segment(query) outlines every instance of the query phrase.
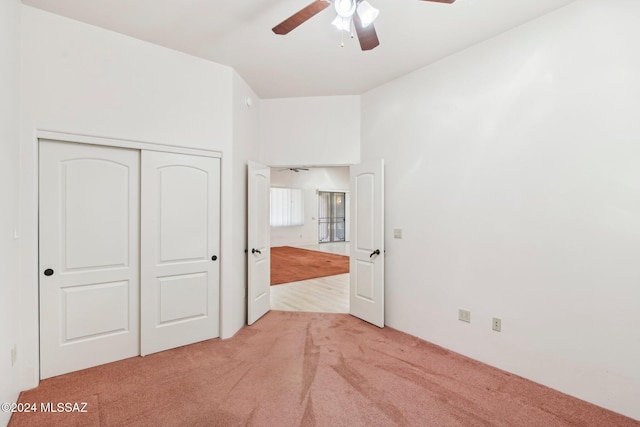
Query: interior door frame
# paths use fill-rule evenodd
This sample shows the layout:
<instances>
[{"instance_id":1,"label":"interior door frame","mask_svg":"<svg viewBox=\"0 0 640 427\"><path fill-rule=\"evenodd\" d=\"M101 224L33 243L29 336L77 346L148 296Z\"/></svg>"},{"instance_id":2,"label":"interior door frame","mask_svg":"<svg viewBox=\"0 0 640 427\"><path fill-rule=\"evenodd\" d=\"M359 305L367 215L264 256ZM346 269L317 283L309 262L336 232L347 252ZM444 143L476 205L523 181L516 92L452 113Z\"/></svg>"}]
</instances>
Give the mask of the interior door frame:
<instances>
[{"instance_id":1,"label":"interior door frame","mask_svg":"<svg viewBox=\"0 0 640 427\"><path fill-rule=\"evenodd\" d=\"M349 219L345 225L345 243L350 245L351 235L354 225L350 219L350 214L349 210L353 209L352 205L353 201L352 197L353 191L350 184L347 190L342 189L336 190L322 189L318 189L318 191L335 192L341 192L345 193L345 199L348 200L347 209L345 213ZM353 163L347 164L339 164L333 165L327 164L317 165L305 163L304 167L317 168L334 167L345 167L351 169L351 167L358 164ZM267 165L271 169L279 168L302 167L298 165ZM350 262L351 264L351 254L349 254ZM350 300L349 305L351 310L351 302ZM382 184L384 187L384 179Z\"/></svg>"},{"instance_id":2,"label":"interior door frame","mask_svg":"<svg viewBox=\"0 0 640 427\"><path fill-rule=\"evenodd\" d=\"M18 320L28 319L25 328L19 335L29 335L33 340L24 344L25 350L21 351L29 371L34 373L32 378L25 377L21 387L25 389L37 386L40 380L40 361L41 355L39 321L39 290L41 285L39 267L39 226L38 222L39 204L39 149L40 141L47 141L73 143L130 149L141 151L154 151L217 158L223 160L222 152L214 150L195 149L148 142L103 137L42 130L34 131L33 147L34 160L32 174L35 191L30 195L33 197L35 212L31 211L32 217L26 220L35 232L31 239L27 239L22 245L23 252L30 261L28 266L22 266L28 281L33 278L35 285L35 292L29 292L27 300L33 301L32 310L25 313L25 317ZM222 282L220 277L220 286L218 298L221 302L222 290ZM219 309L219 324L222 325L222 309ZM220 256L223 260L223 248L221 244ZM21 238L20 233L16 230L16 238ZM225 216L221 214L221 222Z\"/></svg>"}]
</instances>

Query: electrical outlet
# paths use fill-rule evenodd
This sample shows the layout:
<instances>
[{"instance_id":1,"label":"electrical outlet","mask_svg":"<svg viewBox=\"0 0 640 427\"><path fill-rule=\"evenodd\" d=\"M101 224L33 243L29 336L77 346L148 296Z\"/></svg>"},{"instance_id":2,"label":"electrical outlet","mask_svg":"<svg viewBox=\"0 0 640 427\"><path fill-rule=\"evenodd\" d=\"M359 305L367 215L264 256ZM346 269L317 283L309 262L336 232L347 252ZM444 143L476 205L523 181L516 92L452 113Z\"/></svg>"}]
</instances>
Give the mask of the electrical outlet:
<instances>
[{"instance_id":1,"label":"electrical outlet","mask_svg":"<svg viewBox=\"0 0 640 427\"><path fill-rule=\"evenodd\" d=\"M470 323L471 320L470 315L471 317L471 312L467 310L461 309L459 309L458 312L458 319L461 321L465 322Z\"/></svg>"},{"instance_id":2,"label":"electrical outlet","mask_svg":"<svg viewBox=\"0 0 640 427\"><path fill-rule=\"evenodd\" d=\"M492 330L497 332L501 332L501 319L497 318L493 318L492 321Z\"/></svg>"},{"instance_id":3,"label":"electrical outlet","mask_svg":"<svg viewBox=\"0 0 640 427\"><path fill-rule=\"evenodd\" d=\"M11 364L12 366L15 364L17 356L17 352L16 345L14 345L11 350Z\"/></svg>"},{"instance_id":4,"label":"electrical outlet","mask_svg":"<svg viewBox=\"0 0 640 427\"><path fill-rule=\"evenodd\" d=\"M394 229L394 238L397 239L402 239L402 229Z\"/></svg>"}]
</instances>

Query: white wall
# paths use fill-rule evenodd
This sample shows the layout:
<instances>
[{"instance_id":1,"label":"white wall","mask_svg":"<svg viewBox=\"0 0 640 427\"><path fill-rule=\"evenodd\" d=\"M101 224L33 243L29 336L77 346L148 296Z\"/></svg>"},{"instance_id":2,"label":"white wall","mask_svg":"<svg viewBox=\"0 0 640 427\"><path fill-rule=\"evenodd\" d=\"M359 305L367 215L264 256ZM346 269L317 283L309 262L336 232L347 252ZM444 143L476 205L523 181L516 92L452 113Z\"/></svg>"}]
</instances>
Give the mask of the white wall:
<instances>
[{"instance_id":1,"label":"white wall","mask_svg":"<svg viewBox=\"0 0 640 427\"><path fill-rule=\"evenodd\" d=\"M223 337L229 337L246 324L247 257L244 251L247 247L247 164L249 160L259 161L258 154L259 145L258 140L258 123L261 101L257 96L238 74L234 71L233 80L233 162L231 175L233 199L233 216L231 220L232 226L223 231L232 234L233 242L231 249L233 257L233 263L230 270L225 270L222 277L226 284L222 297L222 309L225 320ZM250 107L246 102L247 97L251 99Z\"/></svg>"},{"instance_id":2,"label":"white wall","mask_svg":"<svg viewBox=\"0 0 640 427\"><path fill-rule=\"evenodd\" d=\"M312 168L308 171L295 172L276 167L271 169L271 187L303 188L305 222L303 226L285 227L271 227L271 246L309 245L318 243L318 199L317 190L349 191L350 184L349 167Z\"/></svg>"},{"instance_id":3,"label":"white wall","mask_svg":"<svg viewBox=\"0 0 640 427\"><path fill-rule=\"evenodd\" d=\"M640 335L637 330L640 323L640 119L640 51L639 2L628 0L582 0L365 94L362 100L362 159L383 157L386 161L386 278L387 324L445 347L640 420ZM471 325L456 320L458 307L471 310ZM502 333L491 332L491 317L502 318ZM404 239L393 240L392 228L403 228Z\"/></svg>"},{"instance_id":4,"label":"white wall","mask_svg":"<svg viewBox=\"0 0 640 427\"><path fill-rule=\"evenodd\" d=\"M241 102L253 93L231 69L23 6L22 116L20 173L15 166L19 148L6 141L16 140L18 1L1 0L0 11L0 93L0 166L1 180L0 252L6 286L0 287L0 398L13 401L18 388L14 370L6 362L9 349L18 340L18 365L22 371L19 388L29 388L37 383L37 174L35 129L43 129L222 151L223 157L222 299L232 306L244 300L244 245L245 165L252 158L271 165L348 165L364 158L385 157L387 168L387 324L491 364L639 419L636 397L640 394L639 279L636 256L640 251L640 170L637 166L640 130L634 113L640 110L640 55L635 42L640 35L635 25L640 5L630 0L582 1L366 94L362 99L362 125L360 129L360 96L263 100L247 111ZM244 311L223 308L222 336L231 336L244 322ZM12 231L20 210L22 239L20 273L15 268L18 257ZM458 307L472 310L471 325L455 320ZM490 317L503 318L503 333L490 332ZM392 240L391 229L404 228L404 240ZM23 197L18 206L17 180ZM16 280L22 274L19 297ZM19 338L12 326L20 325ZM6 303L21 299L20 306Z\"/></svg>"},{"instance_id":5,"label":"white wall","mask_svg":"<svg viewBox=\"0 0 640 427\"><path fill-rule=\"evenodd\" d=\"M18 231L19 205L19 76L20 4L19 0L0 0L0 95L0 160L0 269L2 273L0 287L0 402L15 402L20 390L18 378L18 365L12 365L10 356L12 347L17 346L19 340L18 327L18 318L19 308L17 304L19 289L19 250L18 241L14 239L14 229ZM11 414L0 411L0 425L6 425Z\"/></svg>"},{"instance_id":6,"label":"white wall","mask_svg":"<svg viewBox=\"0 0 640 427\"><path fill-rule=\"evenodd\" d=\"M356 164L360 162L360 96L335 96L277 99L266 99L261 101L259 121L260 153L260 161L270 166L334 166ZM305 225L300 227L271 228L271 246L296 245L304 245L317 243L317 218L317 198L315 192L318 188L344 190L349 188L348 170L344 169L337 175L333 175L330 170L316 169L309 172L302 172L293 176L294 172L279 172L280 167L273 167L271 176L271 186L285 186L305 188Z\"/></svg>"},{"instance_id":7,"label":"white wall","mask_svg":"<svg viewBox=\"0 0 640 427\"><path fill-rule=\"evenodd\" d=\"M22 63L21 193L24 197L21 203L22 232L21 337L22 388L35 387L38 376L38 333L37 197L37 165L35 133L37 129L139 141L218 151L222 152L222 230L232 226L234 200L232 182L232 117L233 69L25 6L23 10ZM233 234L223 231L221 246L221 270L225 279L233 270ZM236 321L231 310L225 308L221 321L222 332L231 335ZM226 292L227 280L221 280L221 293L233 301L233 293Z\"/></svg>"},{"instance_id":8,"label":"white wall","mask_svg":"<svg viewBox=\"0 0 640 427\"><path fill-rule=\"evenodd\" d=\"M291 166L311 165L322 166L348 165L358 163L360 159L360 96L336 96L329 97L292 98L282 99L266 99L262 101L260 116L260 157L262 162L274 166L286 165Z\"/></svg>"}]
</instances>

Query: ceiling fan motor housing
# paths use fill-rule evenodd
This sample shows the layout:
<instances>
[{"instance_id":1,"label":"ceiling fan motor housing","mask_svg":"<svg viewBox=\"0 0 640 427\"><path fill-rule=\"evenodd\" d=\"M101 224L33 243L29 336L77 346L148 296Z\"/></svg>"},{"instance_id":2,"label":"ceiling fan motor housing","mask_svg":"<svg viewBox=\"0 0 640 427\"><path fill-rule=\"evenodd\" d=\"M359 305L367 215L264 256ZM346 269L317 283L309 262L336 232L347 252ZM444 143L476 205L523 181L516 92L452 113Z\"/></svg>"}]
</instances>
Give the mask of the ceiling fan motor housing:
<instances>
[{"instance_id":1,"label":"ceiling fan motor housing","mask_svg":"<svg viewBox=\"0 0 640 427\"><path fill-rule=\"evenodd\" d=\"M343 18L350 18L355 12L357 5L357 0L334 0L334 6L339 16Z\"/></svg>"}]
</instances>

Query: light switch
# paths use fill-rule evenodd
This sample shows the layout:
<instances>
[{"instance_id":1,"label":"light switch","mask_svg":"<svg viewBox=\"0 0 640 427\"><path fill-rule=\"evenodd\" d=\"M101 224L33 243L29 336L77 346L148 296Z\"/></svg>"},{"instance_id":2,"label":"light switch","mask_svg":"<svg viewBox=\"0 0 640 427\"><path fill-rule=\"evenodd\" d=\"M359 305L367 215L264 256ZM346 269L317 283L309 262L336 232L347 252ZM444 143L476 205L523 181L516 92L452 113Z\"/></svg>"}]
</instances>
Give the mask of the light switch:
<instances>
[{"instance_id":1,"label":"light switch","mask_svg":"<svg viewBox=\"0 0 640 427\"><path fill-rule=\"evenodd\" d=\"M402 229L394 229L394 238L397 239L402 239Z\"/></svg>"}]
</instances>

